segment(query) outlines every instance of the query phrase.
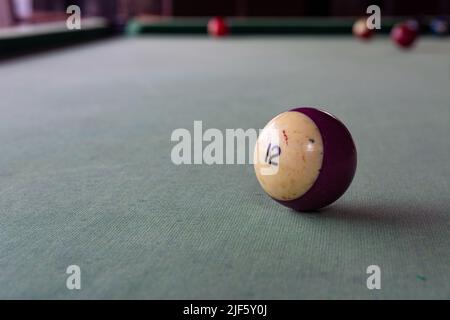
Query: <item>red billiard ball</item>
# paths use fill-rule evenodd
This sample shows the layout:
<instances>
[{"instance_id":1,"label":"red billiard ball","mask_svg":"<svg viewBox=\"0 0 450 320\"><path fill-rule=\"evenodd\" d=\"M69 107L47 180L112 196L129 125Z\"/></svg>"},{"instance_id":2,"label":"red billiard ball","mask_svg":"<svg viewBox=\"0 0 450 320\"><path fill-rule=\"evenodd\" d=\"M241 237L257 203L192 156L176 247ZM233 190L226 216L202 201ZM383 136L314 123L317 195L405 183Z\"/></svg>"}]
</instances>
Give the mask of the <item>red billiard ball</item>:
<instances>
[{"instance_id":1,"label":"red billiard ball","mask_svg":"<svg viewBox=\"0 0 450 320\"><path fill-rule=\"evenodd\" d=\"M207 26L208 33L212 36L216 37L220 37L228 35L229 31L229 28L227 23L223 18L219 17L215 17L211 19L210 19Z\"/></svg>"},{"instance_id":2,"label":"red billiard ball","mask_svg":"<svg viewBox=\"0 0 450 320\"><path fill-rule=\"evenodd\" d=\"M271 120L260 133L254 151L254 167L256 176L264 191L273 199L283 205L298 211L313 211L329 205L338 199L348 188L355 174L357 158L355 145L350 133L343 123L327 112L311 107L300 107L280 114Z\"/></svg>"},{"instance_id":3,"label":"red billiard ball","mask_svg":"<svg viewBox=\"0 0 450 320\"><path fill-rule=\"evenodd\" d=\"M401 48L410 48L414 43L415 42L418 35L418 31L413 28L410 24L406 23L399 23L394 26L391 31L391 38L394 43Z\"/></svg>"},{"instance_id":4,"label":"red billiard ball","mask_svg":"<svg viewBox=\"0 0 450 320\"><path fill-rule=\"evenodd\" d=\"M352 31L353 35L359 39L363 40L367 40L371 39L374 34L374 30L369 28L367 25L367 19L365 18L360 18L353 24Z\"/></svg>"}]
</instances>

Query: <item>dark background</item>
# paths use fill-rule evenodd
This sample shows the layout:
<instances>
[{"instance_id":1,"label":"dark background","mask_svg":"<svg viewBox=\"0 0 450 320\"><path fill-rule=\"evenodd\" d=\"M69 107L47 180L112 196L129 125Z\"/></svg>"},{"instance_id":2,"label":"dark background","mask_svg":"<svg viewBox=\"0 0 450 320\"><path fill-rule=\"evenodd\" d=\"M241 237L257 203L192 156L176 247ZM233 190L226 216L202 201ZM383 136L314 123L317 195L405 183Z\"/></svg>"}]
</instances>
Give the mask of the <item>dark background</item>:
<instances>
[{"instance_id":1,"label":"dark background","mask_svg":"<svg viewBox=\"0 0 450 320\"><path fill-rule=\"evenodd\" d=\"M450 14L450 2L446 0L413 1L403 0L325 0L318 1L308 0L173 0L49 0L0 0L0 22L0 26L6 26L24 22L41 22L65 19L62 15L67 7L72 4L80 5L83 16L104 16L111 20L125 20L131 17L144 15L157 16L276 16L317 16L324 17L361 16L366 14L366 8L372 4L380 5L382 16L411 16L444 15ZM14 13L15 1L32 1L33 13L27 18L19 17Z\"/></svg>"},{"instance_id":2,"label":"dark background","mask_svg":"<svg viewBox=\"0 0 450 320\"><path fill-rule=\"evenodd\" d=\"M412 1L404 0L279 0L164 0L90 0L72 1L34 0L36 9L56 9L65 7L70 4L78 3L83 7L89 7L89 3L98 3L101 7L115 6L119 8L126 6L134 14L149 14L183 16L209 16L213 15L234 16L352 16L364 14L367 7L373 3L381 7L383 15L431 15L449 13L449 1L445 0Z\"/></svg>"}]
</instances>

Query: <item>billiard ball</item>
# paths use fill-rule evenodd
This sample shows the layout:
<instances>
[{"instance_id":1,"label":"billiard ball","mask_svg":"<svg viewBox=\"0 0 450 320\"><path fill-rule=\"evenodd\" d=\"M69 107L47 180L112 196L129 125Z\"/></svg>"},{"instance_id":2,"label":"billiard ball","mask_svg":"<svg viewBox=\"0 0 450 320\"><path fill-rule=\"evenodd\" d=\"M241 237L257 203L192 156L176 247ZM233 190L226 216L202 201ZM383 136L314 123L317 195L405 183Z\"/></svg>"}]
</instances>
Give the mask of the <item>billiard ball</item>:
<instances>
[{"instance_id":1,"label":"billiard ball","mask_svg":"<svg viewBox=\"0 0 450 320\"><path fill-rule=\"evenodd\" d=\"M208 32L211 36L218 37L222 37L226 35L228 35L229 31L228 25L224 19L220 17L215 17L211 19L210 19L207 25L207 28Z\"/></svg>"},{"instance_id":2,"label":"billiard ball","mask_svg":"<svg viewBox=\"0 0 450 320\"><path fill-rule=\"evenodd\" d=\"M369 28L367 25L367 19L365 18L359 18L361 19L356 20L354 24L353 23L352 31L353 35L359 39L364 40L369 40L374 34L374 30Z\"/></svg>"},{"instance_id":3,"label":"billiard ball","mask_svg":"<svg viewBox=\"0 0 450 320\"><path fill-rule=\"evenodd\" d=\"M391 31L390 35L392 40L395 44L401 48L410 48L414 43L415 42L418 35L418 31L414 30L411 26L406 23L399 23L394 26Z\"/></svg>"},{"instance_id":4,"label":"billiard ball","mask_svg":"<svg viewBox=\"0 0 450 320\"><path fill-rule=\"evenodd\" d=\"M289 111L279 114L268 123L261 132L256 142L253 161L256 177L263 189L271 198L283 205L298 211L313 211L324 207L332 203L342 196L349 186L355 174L357 159L356 149L351 134L342 122L329 113L312 107L299 107Z\"/></svg>"},{"instance_id":5,"label":"billiard ball","mask_svg":"<svg viewBox=\"0 0 450 320\"><path fill-rule=\"evenodd\" d=\"M449 28L448 24L448 20L444 17L439 17L433 19L430 24L430 28L431 30L435 35L442 36L446 35L448 32L448 28Z\"/></svg>"},{"instance_id":6,"label":"billiard ball","mask_svg":"<svg viewBox=\"0 0 450 320\"><path fill-rule=\"evenodd\" d=\"M416 32L419 33L420 31L420 25L418 20L414 19L410 19L406 21L405 24Z\"/></svg>"}]
</instances>

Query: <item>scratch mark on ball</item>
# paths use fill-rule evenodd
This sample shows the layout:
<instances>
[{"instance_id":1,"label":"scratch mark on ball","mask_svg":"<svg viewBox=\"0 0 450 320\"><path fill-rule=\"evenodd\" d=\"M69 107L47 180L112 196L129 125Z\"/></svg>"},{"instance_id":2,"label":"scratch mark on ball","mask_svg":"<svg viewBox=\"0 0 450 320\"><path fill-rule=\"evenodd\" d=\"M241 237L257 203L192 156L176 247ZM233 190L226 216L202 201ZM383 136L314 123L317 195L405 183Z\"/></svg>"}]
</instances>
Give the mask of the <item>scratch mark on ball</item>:
<instances>
[{"instance_id":1,"label":"scratch mark on ball","mask_svg":"<svg viewBox=\"0 0 450 320\"><path fill-rule=\"evenodd\" d=\"M283 132L282 130L283 134L286 145L288 145L288 137L284 129Z\"/></svg>"}]
</instances>

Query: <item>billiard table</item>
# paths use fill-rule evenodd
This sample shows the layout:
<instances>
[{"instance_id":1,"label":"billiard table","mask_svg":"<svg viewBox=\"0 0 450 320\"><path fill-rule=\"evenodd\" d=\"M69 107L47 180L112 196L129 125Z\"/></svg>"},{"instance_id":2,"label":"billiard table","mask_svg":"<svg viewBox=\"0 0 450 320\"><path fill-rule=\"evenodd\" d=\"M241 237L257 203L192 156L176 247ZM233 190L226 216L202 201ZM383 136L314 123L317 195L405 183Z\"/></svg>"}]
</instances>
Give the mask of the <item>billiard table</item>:
<instances>
[{"instance_id":1,"label":"billiard table","mask_svg":"<svg viewBox=\"0 0 450 320\"><path fill-rule=\"evenodd\" d=\"M450 48L448 39L422 37L413 50L399 50L382 34L365 44L347 35L252 35L213 39L201 34L155 34L112 38L6 59L0 65L0 298L9 299L343 299L450 299ZM194 120L202 120L204 129L261 128L277 114L297 106L316 106L327 110L343 121L351 132L358 151L358 163L355 177L348 191L333 205L314 213L295 212L272 201L258 185L252 164L236 165L175 165L171 160L173 130L183 127L192 133ZM66 289L67 269L72 264L81 269L81 290ZM381 272L381 289L367 289L368 266L377 265Z\"/></svg>"}]
</instances>

